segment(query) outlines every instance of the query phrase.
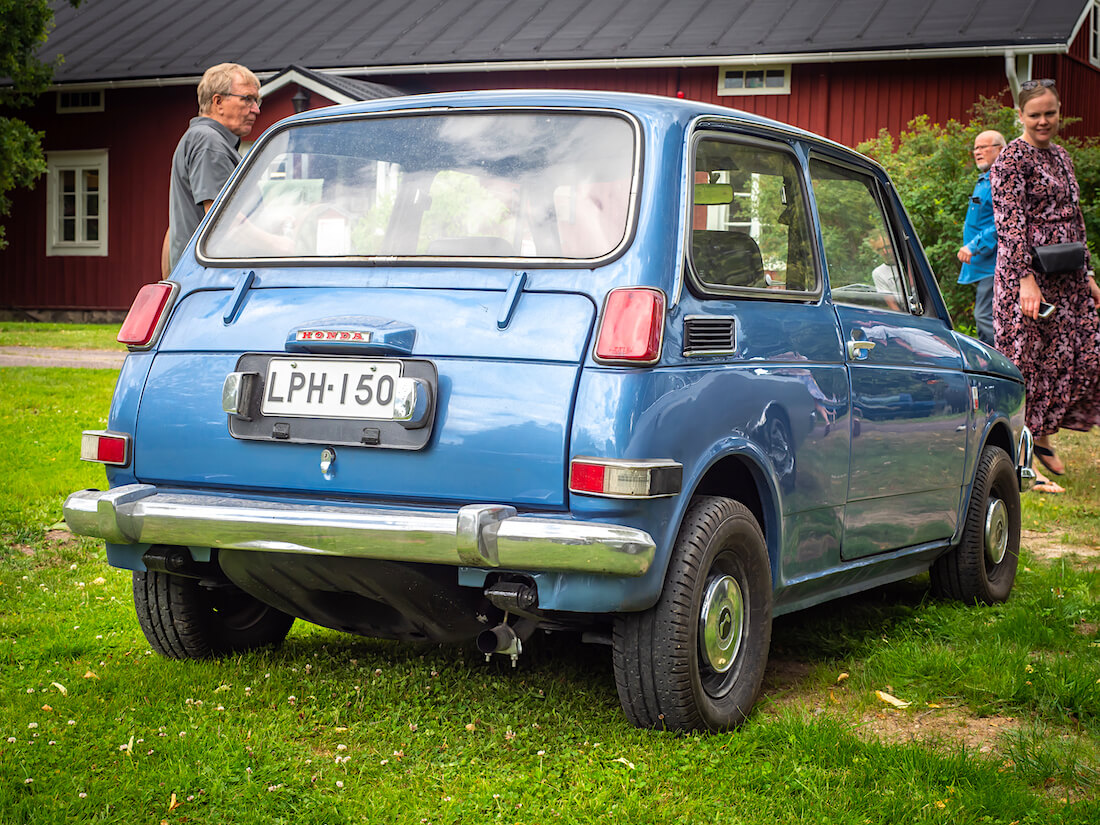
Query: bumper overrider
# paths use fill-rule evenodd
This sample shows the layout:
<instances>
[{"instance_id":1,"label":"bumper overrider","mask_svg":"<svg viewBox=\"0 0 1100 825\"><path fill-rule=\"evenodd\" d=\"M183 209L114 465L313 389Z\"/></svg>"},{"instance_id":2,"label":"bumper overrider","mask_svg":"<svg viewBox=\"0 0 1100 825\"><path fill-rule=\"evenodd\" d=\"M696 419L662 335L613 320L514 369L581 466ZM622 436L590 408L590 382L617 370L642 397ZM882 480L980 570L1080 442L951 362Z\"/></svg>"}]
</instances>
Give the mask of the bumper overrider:
<instances>
[{"instance_id":1,"label":"bumper overrider","mask_svg":"<svg viewBox=\"0 0 1100 825\"><path fill-rule=\"evenodd\" d=\"M644 575L654 561L655 543L646 531L618 525L519 515L512 506L471 504L454 511L436 511L304 504L182 492L160 492L154 485L130 484L106 491L88 490L72 493L63 505L66 522L74 533L103 539L117 545L158 544L386 560L527 571L572 572L634 577Z\"/></svg>"},{"instance_id":2,"label":"bumper overrider","mask_svg":"<svg viewBox=\"0 0 1100 825\"><path fill-rule=\"evenodd\" d=\"M1026 426L1022 428L1017 447L1017 465L1016 469L1020 492L1028 492L1036 483L1037 474L1032 467L1034 443L1033 436Z\"/></svg>"}]
</instances>

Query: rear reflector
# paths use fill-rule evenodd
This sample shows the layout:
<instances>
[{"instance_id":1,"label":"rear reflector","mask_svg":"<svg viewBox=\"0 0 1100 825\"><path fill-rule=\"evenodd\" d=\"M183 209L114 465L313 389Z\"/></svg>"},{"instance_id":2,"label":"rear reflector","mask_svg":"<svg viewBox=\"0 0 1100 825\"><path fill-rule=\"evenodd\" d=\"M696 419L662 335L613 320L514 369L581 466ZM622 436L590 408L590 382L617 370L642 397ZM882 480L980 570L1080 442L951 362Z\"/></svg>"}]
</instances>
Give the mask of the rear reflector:
<instances>
[{"instance_id":1,"label":"rear reflector","mask_svg":"<svg viewBox=\"0 0 1100 825\"><path fill-rule=\"evenodd\" d=\"M117 337L118 341L136 349L146 348L152 344L159 333L167 317L167 312L178 289L178 283L162 281L158 283L143 286L135 298Z\"/></svg>"},{"instance_id":2,"label":"rear reflector","mask_svg":"<svg viewBox=\"0 0 1100 825\"><path fill-rule=\"evenodd\" d=\"M106 431L84 431L82 435L81 450L81 459L87 461L120 466L126 466L130 460L130 436Z\"/></svg>"},{"instance_id":3,"label":"rear reflector","mask_svg":"<svg viewBox=\"0 0 1100 825\"><path fill-rule=\"evenodd\" d=\"M660 357L665 304L665 296L661 291L647 288L622 288L610 291L606 297L595 353L596 358L602 361L618 361L636 363L653 363Z\"/></svg>"},{"instance_id":4,"label":"rear reflector","mask_svg":"<svg viewBox=\"0 0 1100 825\"><path fill-rule=\"evenodd\" d=\"M588 457L578 457L571 460L569 488L571 492L616 498L651 498L678 495L682 485L682 464L669 460L641 460L637 461Z\"/></svg>"}]
</instances>

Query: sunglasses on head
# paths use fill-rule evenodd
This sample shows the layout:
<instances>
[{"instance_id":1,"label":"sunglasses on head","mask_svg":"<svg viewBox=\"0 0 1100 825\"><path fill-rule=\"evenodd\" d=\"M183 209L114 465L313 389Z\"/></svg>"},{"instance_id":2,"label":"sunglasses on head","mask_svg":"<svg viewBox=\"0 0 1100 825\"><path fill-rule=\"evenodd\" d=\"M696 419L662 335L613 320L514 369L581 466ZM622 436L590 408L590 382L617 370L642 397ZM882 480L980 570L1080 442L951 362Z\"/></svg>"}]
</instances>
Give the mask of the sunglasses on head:
<instances>
[{"instance_id":1,"label":"sunglasses on head","mask_svg":"<svg viewBox=\"0 0 1100 825\"><path fill-rule=\"evenodd\" d=\"M1055 80L1051 79L1035 79L1025 81L1020 84L1020 90L1025 91L1031 90L1039 87L1048 88L1054 87L1056 84Z\"/></svg>"}]
</instances>

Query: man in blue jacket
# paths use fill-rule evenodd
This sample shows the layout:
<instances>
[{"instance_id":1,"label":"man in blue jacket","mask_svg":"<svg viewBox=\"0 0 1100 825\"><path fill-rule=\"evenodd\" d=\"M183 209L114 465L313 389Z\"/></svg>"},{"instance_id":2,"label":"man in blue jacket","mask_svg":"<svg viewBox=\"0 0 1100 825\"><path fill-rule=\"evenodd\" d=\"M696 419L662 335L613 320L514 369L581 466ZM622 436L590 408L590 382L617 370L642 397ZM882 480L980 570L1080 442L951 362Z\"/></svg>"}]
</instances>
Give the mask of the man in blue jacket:
<instances>
[{"instance_id":1,"label":"man in blue jacket","mask_svg":"<svg viewBox=\"0 0 1100 825\"><path fill-rule=\"evenodd\" d=\"M997 255L997 241L992 204L989 170L1006 144L1004 137L998 131L988 130L980 133L975 139L973 155L980 174L971 197L964 222L964 244L956 254L962 266L958 280L960 284L976 284L974 314L979 340L993 347L993 278Z\"/></svg>"}]
</instances>

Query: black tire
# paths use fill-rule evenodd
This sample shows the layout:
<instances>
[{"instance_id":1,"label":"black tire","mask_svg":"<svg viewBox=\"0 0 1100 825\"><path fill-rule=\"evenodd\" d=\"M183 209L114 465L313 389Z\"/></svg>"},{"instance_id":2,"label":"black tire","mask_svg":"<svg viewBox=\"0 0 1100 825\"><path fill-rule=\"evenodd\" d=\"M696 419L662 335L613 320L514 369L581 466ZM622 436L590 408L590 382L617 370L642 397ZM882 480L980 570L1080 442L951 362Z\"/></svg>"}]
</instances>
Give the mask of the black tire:
<instances>
[{"instance_id":1,"label":"black tire","mask_svg":"<svg viewBox=\"0 0 1100 825\"><path fill-rule=\"evenodd\" d=\"M293 622L293 617L263 603L233 586L205 587L196 579L155 572L134 572L133 577L134 602L139 623L153 650L166 657L176 659L199 659L223 656L266 646L277 646L284 640Z\"/></svg>"},{"instance_id":2,"label":"black tire","mask_svg":"<svg viewBox=\"0 0 1100 825\"><path fill-rule=\"evenodd\" d=\"M726 730L743 723L754 704L762 682L770 645L772 592L770 564L762 531L750 511L739 502L719 497L697 497L687 511L674 548L659 601L645 612L617 615L613 635L614 672L621 704L630 721L640 727L676 730ZM701 627L709 616L712 634L704 634ZM705 635L711 644L700 644Z\"/></svg>"},{"instance_id":3,"label":"black tire","mask_svg":"<svg viewBox=\"0 0 1100 825\"><path fill-rule=\"evenodd\" d=\"M934 562L930 572L933 595L965 602L991 604L1007 601L1017 572L1021 529L1021 513L1020 496L1015 466L1006 452L1000 448L986 445L980 456L960 544Z\"/></svg>"}]
</instances>

